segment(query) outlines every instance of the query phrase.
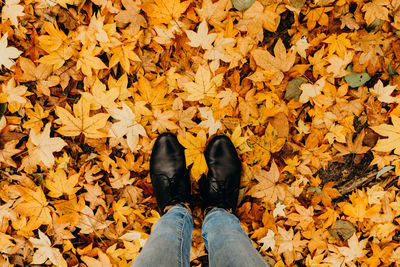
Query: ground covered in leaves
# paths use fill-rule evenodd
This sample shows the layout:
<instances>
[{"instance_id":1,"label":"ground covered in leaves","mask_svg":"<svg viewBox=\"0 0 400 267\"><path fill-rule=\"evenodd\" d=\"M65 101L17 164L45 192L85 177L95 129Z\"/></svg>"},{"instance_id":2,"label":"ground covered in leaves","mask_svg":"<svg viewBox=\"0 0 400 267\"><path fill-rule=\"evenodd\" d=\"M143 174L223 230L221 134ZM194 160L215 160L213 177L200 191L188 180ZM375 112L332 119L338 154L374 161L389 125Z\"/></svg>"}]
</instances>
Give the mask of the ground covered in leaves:
<instances>
[{"instance_id":1,"label":"ground covered in leaves","mask_svg":"<svg viewBox=\"0 0 400 267\"><path fill-rule=\"evenodd\" d=\"M54 265L59 266L129 266L134 260L159 217L148 172L150 152L155 138L164 131L174 131L184 146L196 199L198 203L198 179L208 170L202 153L208 139L219 132L230 136L240 154L243 164L240 204L237 214L255 246L268 261L276 266L385 266L400 262L398 177L400 173L400 99L398 88L400 81L400 1L396 0L258 0L254 2L222 0L187 1L173 0L6 0L1 2L0 47L0 236L0 266ZM200 233L202 218L200 210L194 209L195 225L191 255L192 265L201 265L206 256Z\"/></svg>"}]
</instances>

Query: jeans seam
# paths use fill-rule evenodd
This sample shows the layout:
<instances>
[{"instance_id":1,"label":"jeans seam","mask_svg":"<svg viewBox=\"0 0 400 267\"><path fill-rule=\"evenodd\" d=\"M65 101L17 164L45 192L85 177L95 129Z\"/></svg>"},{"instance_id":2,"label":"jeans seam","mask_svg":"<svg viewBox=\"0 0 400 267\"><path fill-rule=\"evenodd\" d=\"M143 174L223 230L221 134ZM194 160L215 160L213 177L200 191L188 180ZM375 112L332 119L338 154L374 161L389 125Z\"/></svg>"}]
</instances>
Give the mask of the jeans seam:
<instances>
[{"instance_id":1,"label":"jeans seam","mask_svg":"<svg viewBox=\"0 0 400 267\"><path fill-rule=\"evenodd\" d=\"M178 258L178 262L179 266L183 266L183 250L182 252L183 248L183 232L185 224L185 217L184 213L182 217L183 221L183 222L180 229L180 246Z\"/></svg>"}]
</instances>

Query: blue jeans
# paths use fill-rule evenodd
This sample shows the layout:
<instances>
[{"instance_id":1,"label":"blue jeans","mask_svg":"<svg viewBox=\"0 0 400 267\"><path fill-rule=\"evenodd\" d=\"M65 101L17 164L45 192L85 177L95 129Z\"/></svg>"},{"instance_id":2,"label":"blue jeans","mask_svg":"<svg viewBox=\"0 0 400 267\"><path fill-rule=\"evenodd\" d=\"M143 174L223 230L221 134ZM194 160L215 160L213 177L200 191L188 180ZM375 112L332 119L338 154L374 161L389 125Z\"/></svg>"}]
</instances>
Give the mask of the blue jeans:
<instances>
[{"instance_id":1,"label":"blue jeans","mask_svg":"<svg viewBox=\"0 0 400 267\"><path fill-rule=\"evenodd\" d=\"M202 236L209 255L209 263L210 267L234 266L247 267L269 266L264 260L254 247L251 241L241 227L238 218L234 215L220 208L217 208L212 210L207 214L203 223L202 232ZM153 232L148 239L141 252L132 265L134 267L146 267L165 266L170 267L180 266L190 267L190 261L191 235L193 228L193 220L191 215L187 209L181 205L177 205L164 214L153 228Z\"/></svg>"}]
</instances>

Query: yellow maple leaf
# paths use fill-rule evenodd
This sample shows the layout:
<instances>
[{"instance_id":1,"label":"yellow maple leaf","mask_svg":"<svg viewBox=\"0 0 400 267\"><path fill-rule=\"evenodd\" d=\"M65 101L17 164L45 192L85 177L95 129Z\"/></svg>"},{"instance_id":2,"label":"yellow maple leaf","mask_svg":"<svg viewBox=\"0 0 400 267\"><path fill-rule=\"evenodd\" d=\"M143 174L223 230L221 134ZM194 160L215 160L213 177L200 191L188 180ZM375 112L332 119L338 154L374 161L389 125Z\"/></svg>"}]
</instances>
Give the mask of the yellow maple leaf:
<instances>
[{"instance_id":1,"label":"yellow maple leaf","mask_svg":"<svg viewBox=\"0 0 400 267\"><path fill-rule=\"evenodd\" d=\"M336 143L332 145L341 153L337 154L338 156L342 155L353 154L363 154L370 150L370 148L366 146L363 146L362 143L364 139L365 133L364 128L357 136L354 142L353 143L351 134L347 134L346 140L347 146L344 146Z\"/></svg>"},{"instance_id":2,"label":"yellow maple leaf","mask_svg":"<svg viewBox=\"0 0 400 267\"><path fill-rule=\"evenodd\" d=\"M329 18L327 14L325 14L333 9L333 7L319 7L317 8L311 9L307 14L305 18L306 18L307 22L307 28L310 30L314 29L317 23L322 26L328 26L329 20Z\"/></svg>"},{"instance_id":3,"label":"yellow maple leaf","mask_svg":"<svg viewBox=\"0 0 400 267\"><path fill-rule=\"evenodd\" d=\"M363 240L359 242L357 237L355 233L354 233L350 239L348 241L348 247L338 247L339 252L345 257L345 262L352 262L354 259L362 257L366 254L367 250L362 249L365 247L368 240L366 239Z\"/></svg>"},{"instance_id":4,"label":"yellow maple leaf","mask_svg":"<svg viewBox=\"0 0 400 267\"><path fill-rule=\"evenodd\" d=\"M5 97L7 98L9 112L13 113L19 110L27 101L25 97L24 96L27 91L27 87L25 86L19 85L21 86L16 86L14 77L13 79L12 77L7 83L2 85L2 92L5 93Z\"/></svg>"},{"instance_id":5,"label":"yellow maple leaf","mask_svg":"<svg viewBox=\"0 0 400 267\"><path fill-rule=\"evenodd\" d=\"M112 265L109 256L100 250L98 252L98 259L95 259L86 255L82 256L82 261L89 267L96 267L100 266L105 267L111 267Z\"/></svg>"},{"instance_id":6,"label":"yellow maple leaf","mask_svg":"<svg viewBox=\"0 0 400 267\"><path fill-rule=\"evenodd\" d=\"M315 192L311 201L312 205L315 205L321 202L327 207L331 207L332 206L331 202L331 198L337 197L341 195L337 189L333 188L333 187L335 183L333 182L329 182L325 184L320 192L317 191Z\"/></svg>"},{"instance_id":7,"label":"yellow maple leaf","mask_svg":"<svg viewBox=\"0 0 400 267\"><path fill-rule=\"evenodd\" d=\"M95 115L91 117L89 114L90 110L90 106L88 102L83 98L81 98L78 103L74 104L73 109L75 117L69 112L65 109L58 106L56 108L56 113L59 118L58 122L64 125L56 131L65 136L77 136L83 134L89 138L101 138L107 136L107 132L103 131L107 121L109 114L101 113Z\"/></svg>"},{"instance_id":8,"label":"yellow maple leaf","mask_svg":"<svg viewBox=\"0 0 400 267\"><path fill-rule=\"evenodd\" d=\"M327 207L326 212L320 215L318 218L323 220L323 225L322 227L326 229L327 228L330 226L335 224L337 218L339 218L339 214L334 209Z\"/></svg>"},{"instance_id":9,"label":"yellow maple leaf","mask_svg":"<svg viewBox=\"0 0 400 267\"><path fill-rule=\"evenodd\" d=\"M28 121L23 122L23 127L27 128L28 129L33 129L37 134L43 126L43 122L42 120L49 116L50 111L48 110L44 110L42 106L37 103L36 103L34 107L34 109L26 109L26 114L28 118Z\"/></svg>"},{"instance_id":10,"label":"yellow maple leaf","mask_svg":"<svg viewBox=\"0 0 400 267\"><path fill-rule=\"evenodd\" d=\"M259 116L258 102L259 102L256 96L255 95L256 91L255 89L251 89L246 93L245 98L239 97L239 110L244 121L245 122L249 122L253 120Z\"/></svg>"},{"instance_id":11,"label":"yellow maple leaf","mask_svg":"<svg viewBox=\"0 0 400 267\"><path fill-rule=\"evenodd\" d=\"M362 222L367 219L373 215L378 214L381 208L380 205L373 205L372 207L368 207L368 198L365 193L361 191L357 191L350 195L350 199L351 203L339 203L339 205L342 209L344 214L345 214L349 217L349 221L353 223L357 222Z\"/></svg>"},{"instance_id":12,"label":"yellow maple leaf","mask_svg":"<svg viewBox=\"0 0 400 267\"><path fill-rule=\"evenodd\" d=\"M240 154L245 153L251 151L251 149L248 145L247 142L248 136L241 136L242 134L242 129L240 125L238 125L234 130L230 136L230 138L235 147L238 149L238 153Z\"/></svg>"},{"instance_id":13,"label":"yellow maple leaf","mask_svg":"<svg viewBox=\"0 0 400 267\"><path fill-rule=\"evenodd\" d=\"M336 55L332 55L328 60L331 65L326 68L327 72L332 73L333 73L333 77L337 78L342 77L349 73L345 68L346 68L349 63L351 63L351 62L353 58L353 54L350 52L346 52L344 58L339 57Z\"/></svg>"},{"instance_id":14,"label":"yellow maple leaf","mask_svg":"<svg viewBox=\"0 0 400 267\"><path fill-rule=\"evenodd\" d=\"M24 158L22 164L23 166L27 166L31 165L33 166L41 162L47 167L51 167L55 162L54 158L53 153L61 150L61 149L68 144L60 137L53 137L55 138L50 137L51 123L47 123L42 133L35 133L33 129L30 132L30 141L27 145L29 154L29 157Z\"/></svg>"},{"instance_id":15,"label":"yellow maple leaf","mask_svg":"<svg viewBox=\"0 0 400 267\"><path fill-rule=\"evenodd\" d=\"M89 77L92 76L92 70L96 71L107 68L107 66L102 62L100 58L96 57L96 55L100 53L101 49L100 47L95 47L91 47L86 49L82 49L79 54L79 58L76 64L76 68L82 70L82 73Z\"/></svg>"},{"instance_id":16,"label":"yellow maple leaf","mask_svg":"<svg viewBox=\"0 0 400 267\"><path fill-rule=\"evenodd\" d=\"M195 82L188 82L183 85L189 95L186 99L188 101L198 101L202 102L203 99L214 97L217 95L217 87L221 86L223 80L223 75L219 74L211 78L211 73L208 67L204 66L199 66L195 76Z\"/></svg>"},{"instance_id":17,"label":"yellow maple leaf","mask_svg":"<svg viewBox=\"0 0 400 267\"><path fill-rule=\"evenodd\" d=\"M375 84L373 89L371 88L370 87L370 92L375 96L377 96L378 100L385 103L391 103L398 102L400 101L398 98L394 97L391 96L391 95L396 88L397 87L396 85L390 86L392 85L383 86L383 84L381 80L377 80L379 81Z\"/></svg>"},{"instance_id":18,"label":"yellow maple leaf","mask_svg":"<svg viewBox=\"0 0 400 267\"><path fill-rule=\"evenodd\" d=\"M47 35L40 35L38 39L40 47L44 49L46 52L51 53L51 52L59 50L60 47L67 42L68 38L68 36L61 30L59 30L58 25L45 21L43 23L43 29L49 34Z\"/></svg>"},{"instance_id":19,"label":"yellow maple leaf","mask_svg":"<svg viewBox=\"0 0 400 267\"><path fill-rule=\"evenodd\" d=\"M119 94L118 88L113 86L110 90L106 90L106 86L98 79L96 79L91 89L91 93L87 92L83 92L81 93L84 98L89 102L91 106L91 110L97 110L101 108L102 106L106 108L116 108L118 105L114 102L117 98Z\"/></svg>"},{"instance_id":20,"label":"yellow maple leaf","mask_svg":"<svg viewBox=\"0 0 400 267\"><path fill-rule=\"evenodd\" d=\"M295 235L292 226L287 232L284 228L278 227L278 232L279 234L276 239L279 247L278 249L278 253L284 253L285 259L286 264L291 264L294 260L294 255L295 251L301 251L302 247L306 247L307 241L305 240L301 240L301 236L299 231Z\"/></svg>"},{"instance_id":21,"label":"yellow maple leaf","mask_svg":"<svg viewBox=\"0 0 400 267\"><path fill-rule=\"evenodd\" d=\"M381 249L379 245L374 243L371 243L371 247L373 254L365 259L364 261L367 265L371 267L375 267L382 266L381 263L387 263L387 261L393 253L395 246L394 244L389 244L385 246L384 244L383 249Z\"/></svg>"},{"instance_id":22,"label":"yellow maple leaf","mask_svg":"<svg viewBox=\"0 0 400 267\"><path fill-rule=\"evenodd\" d=\"M193 106L190 107L184 110L183 108L177 111L176 115L175 116L178 123L181 128L184 129L185 127L191 129L189 128L193 128L197 126L197 123L196 123L192 120L197 111L197 108Z\"/></svg>"},{"instance_id":23,"label":"yellow maple leaf","mask_svg":"<svg viewBox=\"0 0 400 267\"><path fill-rule=\"evenodd\" d=\"M4 250L3 249L3 248L12 247L14 246L14 243L10 240L13 240L12 236L2 233L0 233L0 249ZM5 262L2 264L1 260L0 263L1 264L4 266L7 266L7 264L5 264Z\"/></svg>"},{"instance_id":24,"label":"yellow maple leaf","mask_svg":"<svg viewBox=\"0 0 400 267\"><path fill-rule=\"evenodd\" d=\"M50 239L42 232L38 230L39 235L39 239L31 237L30 236L29 240L33 245L34 247L38 249L33 256L33 260L32 260L31 264L44 264L44 262L48 259L56 266L62 267L66 267L68 266L59 249L53 247L52 248Z\"/></svg>"},{"instance_id":25,"label":"yellow maple leaf","mask_svg":"<svg viewBox=\"0 0 400 267\"><path fill-rule=\"evenodd\" d=\"M78 173L70 175L67 179L67 177L64 170L59 168L55 172L50 170L49 177L53 178L51 179L46 179L46 186L50 191L48 195L49 196L55 198L57 198L65 194L69 196L74 194L81 188L79 187L75 187L78 182L80 174Z\"/></svg>"},{"instance_id":26,"label":"yellow maple leaf","mask_svg":"<svg viewBox=\"0 0 400 267\"><path fill-rule=\"evenodd\" d=\"M334 124L329 128L329 132L326 134L325 139L327 139L330 144L331 144L336 140L337 142L344 143L346 142L346 135L348 132L346 128L344 126L336 124Z\"/></svg>"},{"instance_id":27,"label":"yellow maple leaf","mask_svg":"<svg viewBox=\"0 0 400 267\"><path fill-rule=\"evenodd\" d=\"M324 40L324 42L329 44L328 51L328 57L332 56L335 53L342 58L345 58L346 52L348 48L353 48L347 33L342 33L339 35L333 34Z\"/></svg>"},{"instance_id":28,"label":"yellow maple leaf","mask_svg":"<svg viewBox=\"0 0 400 267\"><path fill-rule=\"evenodd\" d=\"M122 198L123 199L119 199L116 203L114 200L112 204L113 214L114 219L118 224L118 222L122 222L126 223L127 221L126 217L124 216L128 216L132 211L132 210L129 206L125 206L126 202L126 200Z\"/></svg>"},{"instance_id":29,"label":"yellow maple leaf","mask_svg":"<svg viewBox=\"0 0 400 267\"><path fill-rule=\"evenodd\" d=\"M28 216L29 218L25 231L29 232L38 228L43 224L48 225L52 223L52 219L50 213L51 211L45 196L41 188L42 187L37 187L35 191L25 187L21 186L16 186L17 190L23 199L24 201L20 203L15 207L15 211L24 216Z\"/></svg>"},{"instance_id":30,"label":"yellow maple leaf","mask_svg":"<svg viewBox=\"0 0 400 267\"><path fill-rule=\"evenodd\" d=\"M310 99L311 98L315 97L321 94L322 89L325 85L326 83L326 79L323 77L314 83L316 84L311 84L305 83L307 84L302 84L299 88L302 92L301 96L300 94L299 102L304 103L308 102Z\"/></svg>"},{"instance_id":31,"label":"yellow maple leaf","mask_svg":"<svg viewBox=\"0 0 400 267\"><path fill-rule=\"evenodd\" d=\"M206 135L204 129L198 132L196 138L191 133L187 132L184 135L178 134L178 139L181 144L185 147L185 153L186 163L187 167L193 164L190 172L193 178L197 181L200 179L202 174L206 172L207 166L203 153L205 148L206 142Z\"/></svg>"},{"instance_id":32,"label":"yellow maple leaf","mask_svg":"<svg viewBox=\"0 0 400 267\"><path fill-rule=\"evenodd\" d=\"M210 49L212 48L212 44L214 41L217 35L216 33L208 33L208 27L207 22L204 20L199 24L198 28L197 33L191 30L187 30L185 31L190 41L188 44L192 47L201 47L204 49Z\"/></svg>"},{"instance_id":33,"label":"yellow maple leaf","mask_svg":"<svg viewBox=\"0 0 400 267\"><path fill-rule=\"evenodd\" d=\"M106 220L107 216L102 209L97 209L96 214L94 214L93 210L87 206L83 206L85 207L81 210L81 215L77 224L76 223L76 227L80 228L80 234L85 234L94 233L98 231L99 230L107 228L111 223L111 221L110 220Z\"/></svg>"},{"instance_id":34,"label":"yellow maple leaf","mask_svg":"<svg viewBox=\"0 0 400 267\"><path fill-rule=\"evenodd\" d=\"M152 132L154 132L158 130L159 134L167 130L174 130L178 129L178 127L175 122L170 120L175 116L176 111L170 110L162 112L158 109L154 111L154 119L152 123Z\"/></svg>"},{"instance_id":35,"label":"yellow maple leaf","mask_svg":"<svg viewBox=\"0 0 400 267\"><path fill-rule=\"evenodd\" d=\"M325 264L321 263L324 258L324 254L319 254L321 255L315 255L312 259L311 255L307 255L306 260L306 266L313 267L329 267L329 264Z\"/></svg>"},{"instance_id":36,"label":"yellow maple leaf","mask_svg":"<svg viewBox=\"0 0 400 267\"><path fill-rule=\"evenodd\" d=\"M179 19L183 12L189 7L190 1L179 2L181 0L154 0L155 4L151 3L146 3L142 4L142 8L150 18L150 24L160 24L162 23L169 24L172 19Z\"/></svg>"},{"instance_id":37,"label":"yellow maple leaf","mask_svg":"<svg viewBox=\"0 0 400 267\"><path fill-rule=\"evenodd\" d=\"M135 112L144 115L152 115L151 109L160 109L164 108L167 104L169 99L166 96L167 93L165 81L164 79L160 81L156 84L151 82L143 76L140 76L138 83L138 88L139 94L135 94L134 98L135 100ZM142 101L143 108L139 107ZM150 105L150 108L147 106Z\"/></svg>"},{"instance_id":38,"label":"yellow maple leaf","mask_svg":"<svg viewBox=\"0 0 400 267\"><path fill-rule=\"evenodd\" d=\"M60 215L61 216L57 217L54 223L59 224L67 224L67 223L72 226L75 226L84 214L82 212L85 206L85 202L83 198L84 197L79 196L77 197L71 196L69 200L62 200L54 201L53 204L56 209L58 215Z\"/></svg>"},{"instance_id":39,"label":"yellow maple leaf","mask_svg":"<svg viewBox=\"0 0 400 267\"><path fill-rule=\"evenodd\" d=\"M0 67L4 66L8 69L10 69L14 64L15 63L13 59L17 58L23 53L16 48L14 47L7 47L8 43L8 32L1 37L0 42L0 52L2 56L1 55L0 62Z\"/></svg>"},{"instance_id":40,"label":"yellow maple leaf","mask_svg":"<svg viewBox=\"0 0 400 267\"><path fill-rule=\"evenodd\" d=\"M383 139L379 139L373 150L381 152L389 152L393 150L395 154L400 155L400 118L396 116L391 116L392 124L392 125L387 124L383 124L376 126L369 127L380 135L388 137L389 138Z\"/></svg>"},{"instance_id":41,"label":"yellow maple leaf","mask_svg":"<svg viewBox=\"0 0 400 267\"><path fill-rule=\"evenodd\" d=\"M215 134L222 126L221 120L217 119L215 119L212 109L207 107L200 107L199 110L201 117L202 117L206 120L202 120L200 124L198 126L209 130L208 132L209 136L211 136Z\"/></svg>"},{"instance_id":42,"label":"yellow maple leaf","mask_svg":"<svg viewBox=\"0 0 400 267\"><path fill-rule=\"evenodd\" d=\"M63 31L59 30L58 25L48 22L44 22L44 29L50 35L42 35L38 38L40 47L44 49L49 55L42 56L39 60L40 63L44 63L49 65L53 65L53 70L57 70L63 66L66 60L70 59L75 52L72 46L70 46L70 42L67 35Z\"/></svg>"},{"instance_id":43,"label":"yellow maple leaf","mask_svg":"<svg viewBox=\"0 0 400 267\"><path fill-rule=\"evenodd\" d=\"M316 229L312 226L311 228L307 230L302 232L302 234L305 238L310 239L309 243L308 244L308 248L312 254L315 250L326 249L328 244L327 240L330 235L330 234L327 230L322 228L320 229ZM310 267L323 267L324 265L319 265L315 266L311 265ZM327 267L330 265L325 265Z\"/></svg>"},{"instance_id":44,"label":"yellow maple leaf","mask_svg":"<svg viewBox=\"0 0 400 267\"><path fill-rule=\"evenodd\" d=\"M117 64L120 63L121 67L125 70L126 73L130 73L131 60L134 61L139 62L141 61L137 54L133 51L136 45L136 42L128 42L130 43L120 45L116 47L111 50L112 54L109 65L110 69L111 68ZM138 34L138 38L140 35L142 34Z\"/></svg>"},{"instance_id":45,"label":"yellow maple leaf","mask_svg":"<svg viewBox=\"0 0 400 267\"><path fill-rule=\"evenodd\" d=\"M136 121L136 117L130 107L124 103L122 103L122 110L117 108L112 109L108 109L108 113L116 120L111 127L110 132L110 138L115 136L118 140L122 138L126 135L128 147L133 151L136 151L139 143L139 135L143 136L147 136L146 131L142 125Z\"/></svg>"}]
</instances>

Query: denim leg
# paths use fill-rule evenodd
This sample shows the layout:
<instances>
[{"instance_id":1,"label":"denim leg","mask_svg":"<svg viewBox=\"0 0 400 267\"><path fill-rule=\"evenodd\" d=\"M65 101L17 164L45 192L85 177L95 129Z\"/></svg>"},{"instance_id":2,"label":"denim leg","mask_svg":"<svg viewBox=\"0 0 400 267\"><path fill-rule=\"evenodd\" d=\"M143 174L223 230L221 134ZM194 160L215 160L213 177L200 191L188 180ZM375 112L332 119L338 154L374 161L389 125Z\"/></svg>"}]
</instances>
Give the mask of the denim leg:
<instances>
[{"instance_id":1,"label":"denim leg","mask_svg":"<svg viewBox=\"0 0 400 267\"><path fill-rule=\"evenodd\" d=\"M187 208L180 205L176 205L163 215L155 225L152 232L139 255L135 260L132 266L135 267L150 267L161 266L176 267L190 267L190 261L191 236L193 228L193 219Z\"/></svg>"},{"instance_id":2,"label":"denim leg","mask_svg":"<svg viewBox=\"0 0 400 267\"><path fill-rule=\"evenodd\" d=\"M209 255L209 261L210 267L221 267L225 266L234 267L250 267L269 266L254 247L251 241L240 225L239 219L234 215L221 208L217 208L212 210L207 214L203 223L202 232L202 236Z\"/></svg>"}]
</instances>

